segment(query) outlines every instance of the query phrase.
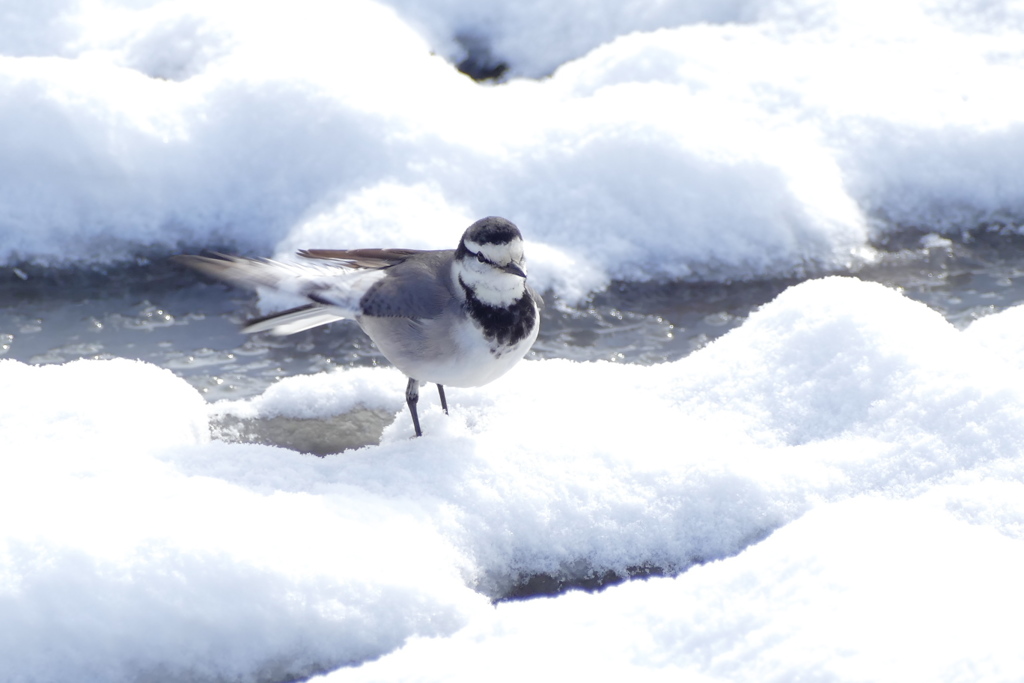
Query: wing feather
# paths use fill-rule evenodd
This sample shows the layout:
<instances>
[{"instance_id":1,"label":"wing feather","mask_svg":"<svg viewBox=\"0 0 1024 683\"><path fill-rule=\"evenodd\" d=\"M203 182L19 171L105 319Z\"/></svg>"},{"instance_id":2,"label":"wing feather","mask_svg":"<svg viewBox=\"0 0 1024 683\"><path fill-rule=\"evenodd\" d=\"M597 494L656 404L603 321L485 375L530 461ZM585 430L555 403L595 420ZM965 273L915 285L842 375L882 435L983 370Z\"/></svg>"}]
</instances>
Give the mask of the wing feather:
<instances>
[{"instance_id":1,"label":"wing feather","mask_svg":"<svg viewBox=\"0 0 1024 683\"><path fill-rule=\"evenodd\" d=\"M326 260L334 262L343 267L358 269L375 269L386 268L402 262L412 256L424 253L423 250L366 248L350 250L320 249L299 250L297 254L301 257L314 260Z\"/></svg>"}]
</instances>

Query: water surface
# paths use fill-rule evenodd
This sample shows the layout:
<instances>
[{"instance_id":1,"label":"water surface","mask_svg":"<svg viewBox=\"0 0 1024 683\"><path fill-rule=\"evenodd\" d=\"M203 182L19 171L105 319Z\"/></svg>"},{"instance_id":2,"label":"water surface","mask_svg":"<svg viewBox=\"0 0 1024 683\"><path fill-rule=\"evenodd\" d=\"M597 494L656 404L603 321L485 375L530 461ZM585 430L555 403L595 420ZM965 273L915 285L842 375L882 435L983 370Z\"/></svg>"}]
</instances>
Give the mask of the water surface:
<instances>
[{"instance_id":1,"label":"water surface","mask_svg":"<svg viewBox=\"0 0 1024 683\"><path fill-rule=\"evenodd\" d=\"M345 367L388 363L353 322L340 322L287 337L242 334L239 329L246 319L257 315L254 294L207 280L163 258L139 259L135 263L93 268L54 269L24 265L0 270L0 356L36 364L59 363L80 358L134 357L165 367L189 381L211 400L254 396L281 377ZM529 357L652 364L681 358L742 323L748 314L800 280L790 278L722 283L687 282L616 283L581 306L565 306L548 294L540 337ZM889 285L937 310L958 327L1024 301L1024 238L986 233L973 239L954 241L910 233L879 247L879 259L848 274Z\"/></svg>"}]
</instances>

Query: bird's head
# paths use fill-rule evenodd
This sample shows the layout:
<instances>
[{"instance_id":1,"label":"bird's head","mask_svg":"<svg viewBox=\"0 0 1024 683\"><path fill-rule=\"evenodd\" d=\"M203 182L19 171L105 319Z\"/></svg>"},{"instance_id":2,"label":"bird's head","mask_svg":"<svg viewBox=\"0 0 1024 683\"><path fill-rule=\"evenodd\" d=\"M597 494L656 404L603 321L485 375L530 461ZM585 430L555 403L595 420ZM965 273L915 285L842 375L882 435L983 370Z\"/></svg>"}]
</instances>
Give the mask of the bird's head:
<instances>
[{"instance_id":1,"label":"bird's head","mask_svg":"<svg viewBox=\"0 0 1024 683\"><path fill-rule=\"evenodd\" d=\"M476 222L465 231L455 255L455 274L457 281L472 291L483 303L493 306L509 306L523 296L527 275L522 237L518 228L510 221L497 217L487 217Z\"/></svg>"}]
</instances>

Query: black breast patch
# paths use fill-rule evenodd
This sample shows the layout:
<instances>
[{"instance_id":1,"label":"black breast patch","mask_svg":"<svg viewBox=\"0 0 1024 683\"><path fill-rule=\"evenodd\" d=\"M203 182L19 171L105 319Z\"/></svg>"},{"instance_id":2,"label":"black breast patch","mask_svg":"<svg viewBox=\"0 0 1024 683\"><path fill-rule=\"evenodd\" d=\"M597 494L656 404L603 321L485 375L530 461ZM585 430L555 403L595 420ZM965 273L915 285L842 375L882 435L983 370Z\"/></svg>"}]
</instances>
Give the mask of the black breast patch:
<instances>
[{"instance_id":1,"label":"black breast patch","mask_svg":"<svg viewBox=\"0 0 1024 683\"><path fill-rule=\"evenodd\" d=\"M528 336L536 323L537 311L529 289L525 290L523 296L509 307L495 307L482 302L460 278L460 283L466 295L466 306L473 319L482 327L485 337L499 346L513 346Z\"/></svg>"}]
</instances>

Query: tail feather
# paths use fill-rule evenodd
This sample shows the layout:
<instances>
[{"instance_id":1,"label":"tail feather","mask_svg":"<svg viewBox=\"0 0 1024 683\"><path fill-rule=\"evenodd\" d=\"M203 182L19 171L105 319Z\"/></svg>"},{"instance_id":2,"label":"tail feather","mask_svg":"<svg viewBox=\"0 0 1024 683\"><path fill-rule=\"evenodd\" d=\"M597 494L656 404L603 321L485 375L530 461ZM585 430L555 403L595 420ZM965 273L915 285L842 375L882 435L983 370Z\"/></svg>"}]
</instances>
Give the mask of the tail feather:
<instances>
[{"instance_id":1,"label":"tail feather","mask_svg":"<svg viewBox=\"0 0 1024 683\"><path fill-rule=\"evenodd\" d=\"M234 285L259 290L269 290L283 294L289 298L310 303L252 321L243 330L247 332L271 331L275 335L287 335L345 318L357 318L361 311L360 301L368 289L386 274L381 270L355 270L340 263L325 261L306 263L287 263L268 260L216 254L212 256L182 255L171 258L175 261L207 275Z\"/></svg>"},{"instance_id":2,"label":"tail feather","mask_svg":"<svg viewBox=\"0 0 1024 683\"><path fill-rule=\"evenodd\" d=\"M179 255L171 257L172 260L209 276L240 286L252 289L263 287L300 294L303 285L315 271L307 272L293 265L265 259L254 259L215 253L213 256Z\"/></svg>"},{"instance_id":3,"label":"tail feather","mask_svg":"<svg viewBox=\"0 0 1024 683\"><path fill-rule=\"evenodd\" d=\"M252 320L243 328L243 332L252 333L267 331L274 335L283 336L289 335L345 318L330 308L317 304L309 304L273 314Z\"/></svg>"}]
</instances>

